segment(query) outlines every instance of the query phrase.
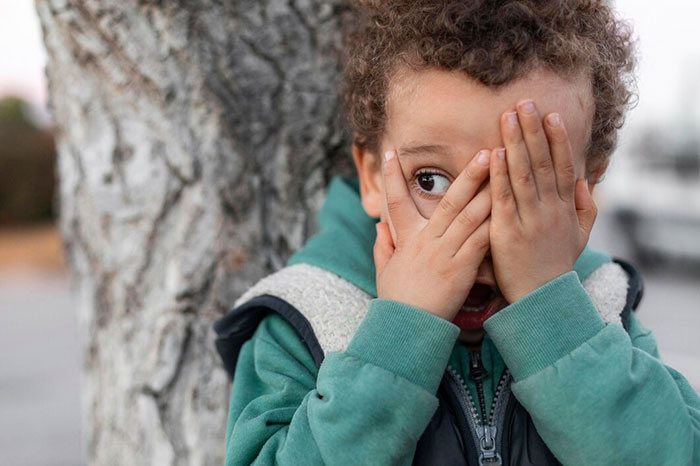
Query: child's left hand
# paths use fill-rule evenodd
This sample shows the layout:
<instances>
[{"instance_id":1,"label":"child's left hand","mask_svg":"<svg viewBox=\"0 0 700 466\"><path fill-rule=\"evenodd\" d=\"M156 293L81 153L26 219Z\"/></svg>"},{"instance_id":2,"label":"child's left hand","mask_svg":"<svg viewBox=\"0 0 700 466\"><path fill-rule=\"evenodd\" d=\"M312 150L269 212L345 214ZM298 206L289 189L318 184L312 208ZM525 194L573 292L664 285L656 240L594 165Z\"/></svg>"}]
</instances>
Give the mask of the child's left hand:
<instances>
[{"instance_id":1,"label":"child's left hand","mask_svg":"<svg viewBox=\"0 0 700 466\"><path fill-rule=\"evenodd\" d=\"M501 119L501 130L505 146L505 157L501 156L503 148L495 148L490 159L490 179L492 198L492 211L489 231L491 252L496 280L501 291L508 302L514 302L555 278L571 270L586 244L597 214L597 209L584 179L576 179L572 151L567 132L558 114L549 114L545 126L533 102L529 112L525 101L520 104L517 112L505 112Z\"/></svg>"}]
</instances>

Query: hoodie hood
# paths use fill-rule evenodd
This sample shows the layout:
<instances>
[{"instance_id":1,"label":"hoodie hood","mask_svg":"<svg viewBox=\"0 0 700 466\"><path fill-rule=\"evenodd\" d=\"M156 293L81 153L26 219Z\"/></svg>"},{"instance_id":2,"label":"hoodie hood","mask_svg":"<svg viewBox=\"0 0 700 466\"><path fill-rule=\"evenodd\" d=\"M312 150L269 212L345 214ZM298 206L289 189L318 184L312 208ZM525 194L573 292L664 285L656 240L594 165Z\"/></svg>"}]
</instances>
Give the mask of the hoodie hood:
<instances>
[{"instance_id":1,"label":"hoodie hood","mask_svg":"<svg viewBox=\"0 0 700 466\"><path fill-rule=\"evenodd\" d=\"M375 224L381 219L368 216L362 205L358 179L356 175L351 177L337 175L332 178L328 188L326 199L318 214L319 231L308 240L302 249L291 256L286 263L287 266L299 263L307 263L334 273L353 284L374 298L377 294L373 249L376 236ZM573 267L582 281L603 264L612 261L611 256L599 250L587 246Z\"/></svg>"},{"instance_id":2,"label":"hoodie hood","mask_svg":"<svg viewBox=\"0 0 700 466\"><path fill-rule=\"evenodd\" d=\"M291 256L286 265L305 263L313 265L334 273L358 287L371 296L376 298L376 282L373 249L376 236L376 224L380 219L368 216L361 203L359 183L357 176L349 177L337 175L332 178L327 191L326 199L317 216L319 231L308 240L302 249Z\"/></svg>"}]
</instances>

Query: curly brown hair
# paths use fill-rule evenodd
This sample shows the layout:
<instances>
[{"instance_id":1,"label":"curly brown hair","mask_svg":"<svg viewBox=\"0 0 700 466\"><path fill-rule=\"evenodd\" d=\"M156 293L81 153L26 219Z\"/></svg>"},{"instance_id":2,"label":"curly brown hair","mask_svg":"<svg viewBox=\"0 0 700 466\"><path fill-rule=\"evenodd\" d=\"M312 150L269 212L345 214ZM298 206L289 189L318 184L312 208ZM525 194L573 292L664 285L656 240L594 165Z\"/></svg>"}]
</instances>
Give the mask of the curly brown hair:
<instances>
[{"instance_id":1,"label":"curly brown hair","mask_svg":"<svg viewBox=\"0 0 700 466\"><path fill-rule=\"evenodd\" d=\"M624 21L618 18L604 0L361 0L355 7L357 16L353 25L345 34L345 50L342 92L345 112L355 145L374 154L378 154L386 117L386 97L390 81L401 64L416 70L428 68L463 71L486 86L497 88L521 77L538 68L544 68L570 79L584 70L591 76L595 109L587 152L587 177L604 165L617 145L617 131L623 124L626 111L636 100L634 71L636 66L635 47L631 27Z\"/></svg>"}]
</instances>

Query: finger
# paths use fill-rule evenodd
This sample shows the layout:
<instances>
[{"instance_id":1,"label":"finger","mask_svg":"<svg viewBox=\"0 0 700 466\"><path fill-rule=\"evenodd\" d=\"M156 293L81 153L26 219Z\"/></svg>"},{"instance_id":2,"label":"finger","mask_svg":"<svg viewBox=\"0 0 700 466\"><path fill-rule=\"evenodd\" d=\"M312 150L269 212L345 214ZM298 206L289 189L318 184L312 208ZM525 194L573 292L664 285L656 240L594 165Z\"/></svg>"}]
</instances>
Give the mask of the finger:
<instances>
[{"instance_id":1,"label":"finger","mask_svg":"<svg viewBox=\"0 0 700 466\"><path fill-rule=\"evenodd\" d=\"M401 243L403 237L423 219L416 207L414 202L408 191L406 183L397 154L395 150L390 150L385 153L385 161L383 165L383 172L385 187L385 198L388 214L396 235L396 244L397 248Z\"/></svg>"},{"instance_id":2,"label":"finger","mask_svg":"<svg viewBox=\"0 0 700 466\"><path fill-rule=\"evenodd\" d=\"M491 213L491 200L490 187L486 187L475 196L462 210L455 218L442 237L446 248L453 255L459 250L464 243L484 221L488 218Z\"/></svg>"},{"instance_id":3,"label":"finger","mask_svg":"<svg viewBox=\"0 0 700 466\"><path fill-rule=\"evenodd\" d=\"M514 198L518 206L518 210L522 213L534 209L539 199L535 182L531 169L528 151L524 141L517 114L517 112L505 112L501 118L501 129L506 151L508 161L507 166Z\"/></svg>"},{"instance_id":4,"label":"finger","mask_svg":"<svg viewBox=\"0 0 700 466\"><path fill-rule=\"evenodd\" d=\"M531 168L534 178L539 198L544 199L557 195L556 177L554 172L554 168L550 151L549 143L544 130L540 114L535 104L530 98L518 104L518 117L520 122L523 135L529 156Z\"/></svg>"},{"instance_id":5,"label":"finger","mask_svg":"<svg viewBox=\"0 0 700 466\"><path fill-rule=\"evenodd\" d=\"M492 199L492 218L519 219L519 215L511 186L504 148L496 148L492 153L490 160L490 187Z\"/></svg>"},{"instance_id":6,"label":"finger","mask_svg":"<svg viewBox=\"0 0 700 466\"><path fill-rule=\"evenodd\" d=\"M568 202L574 198L574 192L576 180L573 158L573 153L567 131L561 118L558 113L550 113L545 119L546 122L545 127L551 150L553 163L556 175L557 190L561 199Z\"/></svg>"},{"instance_id":7,"label":"finger","mask_svg":"<svg viewBox=\"0 0 700 466\"><path fill-rule=\"evenodd\" d=\"M377 235L375 241L373 252L376 273L377 279L395 251L388 224L385 222L376 222Z\"/></svg>"},{"instance_id":8,"label":"finger","mask_svg":"<svg viewBox=\"0 0 700 466\"><path fill-rule=\"evenodd\" d=\"M589 237L597 215L597 207L590 192L587 181L584 179L580 179L576 181L575 198L576 211L581 229L584 233L584 244L587 243Z\"/></svg>"},{"instance_id":9,"label":"finger","mask_svg":"<svg viewBox=\"0 0 700 466\"><path fill-rule=\"evenodd\" d=\"M489 227L491 220L490 218L481 224L471 236L466 240L462 246L454 256L455 260L466 263L472 264L476 267L483 262L484 259L490 248Z\"/></svg>"},{"instance_id":10,"label":"finger","mask_svg":"<svg viewBox=\"0 0 700 466\"><path fill-rule=\"evenodd\" d=\"M479 151L459 174L440 201L437 208L431 216L425 229L428 234L434 237L438 237L442 236L456 217L472 199L488 175L489 171L489 159L490 151L486 150Z\"/></svg>"}]
</instances>

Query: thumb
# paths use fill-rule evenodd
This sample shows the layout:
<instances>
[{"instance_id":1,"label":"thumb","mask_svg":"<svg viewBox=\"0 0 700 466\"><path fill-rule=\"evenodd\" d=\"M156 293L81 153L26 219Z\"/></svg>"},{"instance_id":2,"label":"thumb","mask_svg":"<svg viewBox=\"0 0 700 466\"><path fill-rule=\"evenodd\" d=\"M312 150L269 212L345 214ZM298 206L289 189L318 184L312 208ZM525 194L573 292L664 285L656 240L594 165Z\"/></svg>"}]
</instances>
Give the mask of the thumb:
<instances>
[{"instance_id":1,"label":"thumb","mask_svg":"<svg viewBox=\"0 0 700 466\"><path fill-rule=\"evenodd\" d=\"M393 242L390 232L388 222L376 222L377 235L373 250L376 273L377 277L379 276L393 254L395 248Z\"/></svg>"},{"instance_id":2,"label":"thumb","mask_svg":"<svg viewBox=\"0 0 700 466\"><path fill-rule=\"evenodd\" d=\"M575 188L575 205L580 226L586 235L586 240L588 239L597 215L597 207L589 190L587 181L584 179L578 179Z\"/></svg>"}]
</instances>

